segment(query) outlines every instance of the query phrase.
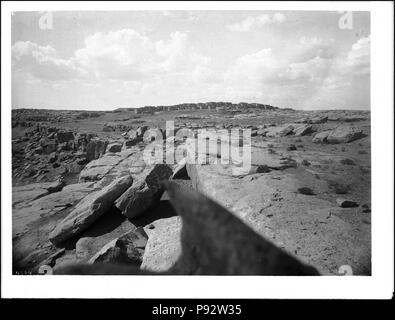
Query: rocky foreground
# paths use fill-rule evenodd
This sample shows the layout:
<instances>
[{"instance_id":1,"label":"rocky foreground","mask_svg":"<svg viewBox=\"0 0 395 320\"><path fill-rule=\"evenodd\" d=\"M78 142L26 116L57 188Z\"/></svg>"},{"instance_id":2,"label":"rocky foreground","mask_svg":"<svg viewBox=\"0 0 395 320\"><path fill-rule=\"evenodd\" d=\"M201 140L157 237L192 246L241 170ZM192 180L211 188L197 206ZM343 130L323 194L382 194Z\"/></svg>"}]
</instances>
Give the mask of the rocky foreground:
<instances>
[{"instance_id":1,"label":"rocky foreground","mask_svg":"<svg viewBox=\"0 0 395 320\"><path fill-rule=\"evenodd\" d=\"M130 123L123 121L128 111L114 119L112 115L85 117L78 132L74 124L57 115L58 122L46 121L38 115L26 122L19 117L13 132L13 273L37 273L41 265L48 265L60 273L117 274L151 273L202 274L337 274L342 265L350 265L354 274L371 275L370 178L370 114L366 112L337 111L312 113L275 110L262 110L256 113L171 115L186 122L176 122L176 131L184 127L197 131L206 128L220 129L251 128L252 167L247 171L220 162L221 154L206 152L211 164L194 164L184 160L177 164L146 164L142 153L148 142L142 138L149 128L160 126L151 115L132 119ZM185 139L174 139L161 127L166 140L173 139L174 147L189 151ZM90 127L92 118L100 125L100 130L82 131L81 127ZM165 192L165 181L172 181Z\"/></svg>"}]
</instances>

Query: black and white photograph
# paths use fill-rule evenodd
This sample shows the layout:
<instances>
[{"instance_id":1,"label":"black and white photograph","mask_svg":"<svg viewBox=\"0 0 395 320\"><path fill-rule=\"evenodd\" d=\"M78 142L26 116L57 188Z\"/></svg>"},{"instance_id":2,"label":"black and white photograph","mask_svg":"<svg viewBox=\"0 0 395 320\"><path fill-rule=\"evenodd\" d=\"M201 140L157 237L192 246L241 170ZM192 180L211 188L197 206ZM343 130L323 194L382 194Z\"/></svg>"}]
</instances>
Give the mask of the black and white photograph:
<instances>
[{"instance_id":1,"label":"black and white photograph","mask_svg":"<svg viewBox=\"0 0 395 320\"><path fill-rule=\"evenodd\" d=\"M384 45L387 35L375 36L373 9L349 9L339 1L332 10L305 6L272 4L265 9L259 1L246 7L237 2L197 6L187 2L134 6L130 3L119 9L109 3L87 5L79 10L76 2L57 9L54 2L37 6L9 5L7 17L8 46L2 46L2 70L7 63L9 74L2 74L2 274L21 283L61 281L66 284L105 277L107 282L135 279L140 283L176 279L179 287L183 281L256 281L299 281L324 281L342 284L353 279L372 283L376 276L389 276L379 268L393 268L393 242L379 240L393 238L393 25L387 29L392 39L391 51L374 58L388 62L374 77L373 43ZM388 264L374 264L373 257L379 259L375 244L387 253ZM62 287L57 287L57 296L62 298Z\"/></svg>"}]
</instances>

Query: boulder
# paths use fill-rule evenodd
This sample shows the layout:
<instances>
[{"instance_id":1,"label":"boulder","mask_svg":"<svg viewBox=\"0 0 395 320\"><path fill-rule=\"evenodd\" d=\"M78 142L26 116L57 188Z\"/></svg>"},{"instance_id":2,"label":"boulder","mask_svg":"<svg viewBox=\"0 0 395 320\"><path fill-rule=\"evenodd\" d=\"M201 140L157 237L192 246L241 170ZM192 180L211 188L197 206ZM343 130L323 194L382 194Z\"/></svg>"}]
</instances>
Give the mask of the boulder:
<instances>
[{"instance_id":1,"label":"boulder","mask_svg":"<svg viewBox=\"0 0 395 320\"><path fill-rule=\"evenodd\" d=\"M85 197L75 208L51 233L49 237L52 243L56 244L70 238L86 229L106 212L110 209L116 199L120 197L130 186L134 179L129 175L118 178L101 190L94 192Z\"/></svg>"},{"instance_id":2,"label":"boulder","mask_svg":"<svg viewBox=\"0 0 395 320\"><path fill-rule=\"evenodd\" d=\"M12 203L13 207L21 203L29 204L30 202L47 195L51 193L61 191L65 184L63 181L59 180L58 181L52 182L42 183L30 184L22 186L17 186L12 188Z\"/></svg>"},{"instance_id":3,"label":"boulder","mask_svg":"<svg viewBox=\"0 0 395 320\"><path fill-rule=\"evenodd\" d=\"M266 127L262 128L261 128L257 130L257 135L260 136L266 136L266 134L268 130L267 131Z\"/></svg>"},{"instance_id":4,"label":"boulder","mask_svg":"<svg viewBox=\"0 0 395 320\"><path fill-rule=\"evenodd\" d=\"M311 125L306 124L298 127L293 130L295 136L303 136L311 133L314 132L313 126Z\"/></svg>"},{"instance_id":5,"label":"boulder","mask_svg":"<svg viewBox=\"0 0 395 320\"><path fill-rule=\"evenodd\" d=\"M86 154L82 153L77 155L76 156L76 163L79 165L84 165L88 163L89 162L86 156Z\"/></svg>"},{"instance_id":6,"label":"boulder","mask_svg":"<svg viewBox=\"0 0 395 320\"><path fill-rule=\"evenodd\" d=\"M80 262L87 262L107 244L111 241L123 235L136 229L136 226L123 216L114 210L109 212L103 216L84 232L79 235L80 237L75 245L75 253L76 259Z\"/></svg>"},{"instance_id":7,"label":"boulder","mask_svg":"<svg viewBox=\"0 0 395 320\"><path fill-rule=\"evenodd\" d=\"M349 126L339 126L330 133L327 138L327 141L332 144L346 143L359 139L363 138L365 136L361 130L355 127Z\"/></svg>"},{"instance_id":8,"label":"boulder","mask_svg":"<svg viewBox=\"0 0 395 320\"><path fill-rule=\"evenodd\" d=\"M105 153L107 145L107 141L100 140L100 139L95 138L90 140L86 147L87 157L88 161L91 161L99 158Z\"/></svg>"},{"instance_id":9,"label":"boulder","mask_svg":"<svg viewBox=\"0 0 395 320\"><path fill-rule=\"evenodd\" d=\"M298 193L305 195L315 195L314 191L311 188L307 187L301 187L297 189Z\"/></svg>"},{"instance_id":10,"label":"boulder","mask_svg":"<svg viewBox=\"0 0 395 320\"><path fill-rule=\"evenodd\" d=\"M43 154L44 150L43 147L38 147L33 151L37 154L41 154L39 155Z\"/></svg>"},{"instance_id":11,"label":"boulder","mask_svg":"<svg viewBox=\"0 0 395 320\"><path fill-rule=\"evenodd\" d=\"M143 254L147 243L148 237L143 228L139 227L139 228L128 232L117 238L113 240L108 243L87 262L91 264L96 263L106 263L135 264L140 265L142 261Z\"/></svg>"},{"instance_id":12,"label":"boulder","mask_svg":"<svg viewBox=\"0 0 395 320\"><path fill-rule=\"evenodd\" d=\"M130 130L122 134L123 137L124 135L124 138L133 139L137 138L138 137L137 132L136 130L132 129L130 129Z\"/></svg>"},{"instance_id":13,"label":"boulder","mask_svg":"<svg viewBox=\"0 0 395 320\"><path fill-rule=\"evenodd\" d=\"M74 140L74 136L73 132L69 131L61 131L56 133L56 138L58 142L58 143L62 143Z\"/></svg>"},{"instance_id":14,"label":"boulder","mask_svg":"<svg viewBox=\"0 0 395 320\"><path fill-rule=\"evenodd\" d=\"M325 143L327 142L327 138L331 132L331 130L327 130L327 131L320 132L315 135L312 140L315 143Z\"/></svg>"},{"instance_id":15,"label":"boulder","mask_svg":"<svg viewBox=\"0 0 395 320\"><path fill-rule=\"evenodd\" d=\"M120 152L122 148L122 144L120 143L112 143L110 144L109 144L107 148L107 152L115 153Z\"/></svg>"},{"instance_id":16,"label":"boulder","mask_svg":"<svg viewBox=\"0 0 395 320\"><path fill-rule=\"evenodd\" d=\"M125 158L118 154L106 154L102 157L93 161L89 162L86 166L81 172L79 178L79 182L92 181L96 181L102 179L106 174L123 160Z\"/></svg>"},{"instance_id":17,"label":"boulder","mask_svg":"<svg viewBox=\"0 0 395 320\"><path fill-rule=\"evenodd\" d=\"M115 131L115 127L110 124L105 124L103 127L102 131L105 132L110 132Z\"/></svg>"},{"instance_id":18,"label":"boulder","mask_svg":"<svg viewBox=\"0 0 395 320\"><path fill-rule=\"evenodd\" d=\"M148 130L148 126L140 126L136 131L137 136L139 137L143 137L144 133Z\"/></svg>"},{"instance_id":19,"label":"boulder","mask_svg":"<svg viewBox=\"0 0 395 320\"><path fill-rule=\"evenodd\" d=\"M181 218L178 216L161 219L154 221L151 225L152 229L147 228L145 229L149 237L142 260L141 269L149 271L162 272L169 270L174 265L181 255Z\"/></svg>"},{"instance_id":20,"label":"boulder","mask_svg":"<svg viewBox=\"0 0 395 320\"><path fill-rule=\"evenodd\" d=\"M141 142L142 142L142 138L140 137L135 138L126 140L125 139L124 145L125 147L129 147L134 146Z\"/></svg>"},{"instance_id":21,"label":"boulder","mask_svg":"<svg viewBox=\"0 0 395 320\"><path fill-rule=\"evenodd\" d=\"M344 117L343 121L346 122L353 122L364 121L368 119L364 117L354 116L348 116Z\"/></svg>"},{"instance_id":22,"label":"boulder","mask_svg":"<svg viewBox=\"0 0 395 320\"><path fill-rule=\"evenodd\" d=\"M278 127L271 127L267 129L266 137L282 137L291 134L294 129L294 126L290 124L289 124L287 125L286 125Z\"/></svg>"},{"instance_id":23,"label":"boulder","mask_svg":"<svg viewBox=\"0 0 395 320\"><path fill-rule=\"evenodd\" d=\"M328 116L317 116L319 117L315 117L308 120L308 123L313 124L319 124L327 122L328 118Z\"/></svg>"},{"instance_id":24,"label":"boulder","mask_svg":"<svg viewBox=\"0 0 395 320\"><path fill-rule=\"evenodd\" d=\"M169 179L172 174L172 170L167 164L157 164L144 170L143 172L136 176L130 188L126 191L116 200L115 205L123 214L129 218L132 218L137 216L143 212L159 200L163 192L162 182Z\"/></svg>"},{"instance_id":25,"label":"boulder","mask_svg":"<svg viewBox=\"0 0 395 320\"><path fill-rule=\"evenodd\" d=\"M59 179L49 184L46 188L48 191L48 193L52 193L61 191L66 184L64 180L63 179Z\"/></svg>"},{"instance_id":26,"label":"boulder","mask_svg":"<svg viewBox=\"0 0 395 320\"><path fill-rule=\"evenodd\" d=\"M56 254L59 249L52 245L48 240L49 234L67 215L78 202L88 194L95 190L91 187L92 183L86 183L82 184L73 184L66 186L60 191L45 195L34 200L24 197L24 201L18 203L13 207L12 218L13 250L13 267L16 270L33 270L41 264L50 264L45 259L50 258L49 260L56 259ZM37 184L33 185L37 190ZM51 258L51 254L55 254L55 256Z\"/></svg>"},{"instance_id":27,"label":"boulder","mask_svg":"<svg viewBox=\"0 0 395 320\"><path fill-rule=\"evenodd\" d=\"M71 146L70 142L62 142L64 143L59 143L57 146L57 151L68 151L72 150L72 146Z\"/></svg>"},{"instance_id":28,"label":"boulder","mask_svg":"<svg viewBox=\"0 0 395 320\"><path fill-rule=\"evenodd\" d=\"M54 152L50 154L48 158L49 163L51 163L56 162L58 158L56 153Z\"/></svg>"},{"instance_id":29,"label":"boulder","mask_svg":"<svg viewBox=\"0 0 395 320\"><path fill-rule=\"evenodd\" d=\"M339 206L343 208L357 207L358 205L358 203L352 200L340 198L337 198L336 201Z\"/></svg>"},{"instance_id":30,"label":"boulder","mask_svg":"<svg viewBox=\"0 0 395 320\"><path fill-rule=\"evenodd\" d=\"M297 162L293 159L289 157L285 157L279 154L270 152L270 149L266 150L258 148L252 148L251 153L251 162L252 166L263 167L263 168L267 167L268 169L277 170L282 170L290 168L297 168Z\"/></svg>"}]
</instances>

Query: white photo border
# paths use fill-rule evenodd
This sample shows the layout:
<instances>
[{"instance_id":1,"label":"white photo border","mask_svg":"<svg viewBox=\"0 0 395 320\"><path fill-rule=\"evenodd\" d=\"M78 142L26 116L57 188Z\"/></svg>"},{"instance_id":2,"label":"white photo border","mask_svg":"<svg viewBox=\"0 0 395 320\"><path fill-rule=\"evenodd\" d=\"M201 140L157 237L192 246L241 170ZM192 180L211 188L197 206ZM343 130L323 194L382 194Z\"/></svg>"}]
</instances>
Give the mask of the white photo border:
<instances>
[{"instance_id":1,"label":"white photo border","mask_svg":"<svg viewBox=\"0 0 395 320\"><path fill-rule=\"evenodd\" d=\"M89 2L29 2L20 2L2 2L2 42L1 63L2 67L1 124L1 290L2 298L285 298L374 299L391 298L394 290L394 225L393 170L394 166L393 79L394 72L393 29L393 2L248 2L244 1L230 2ZM372 168L372 276L337 277L333 276L311 277L228 276L29 276L12 275L12 217L11 194L12 187L11 160L11 12L16 11L105 10L110 11L115 8L119 10L240 10L367 11L371 12L371 142Z\"/></svg>"}]
</instances>

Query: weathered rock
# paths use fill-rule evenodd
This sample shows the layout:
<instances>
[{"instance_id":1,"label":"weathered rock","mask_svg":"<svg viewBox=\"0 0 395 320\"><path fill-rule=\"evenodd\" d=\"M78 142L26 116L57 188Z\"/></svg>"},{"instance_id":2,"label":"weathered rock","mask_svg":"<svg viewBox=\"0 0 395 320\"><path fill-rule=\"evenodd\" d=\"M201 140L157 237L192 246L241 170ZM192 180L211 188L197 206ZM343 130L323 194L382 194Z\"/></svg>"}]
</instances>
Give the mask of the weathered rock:
<instances>
[{"instance_id":1,"label":"weathered rock","mask_svg":"<svg viewBox=\"0 0 395 320\"><path fill-rule=\"evenodd\" d=\"M148 126L140 126L136 131L136 133L138 137L142 137L147 130L148 130Z\"/></svg>"},{"instance_id":2,"label":"weathered rock","mask_svg":"<svg viewBox=\"0 0 395 320\"><path fill-rule=\"evenodd\" d=\"M319 117L315 117L308 120L308 123L315 124L319 124L327 122L328 118L327 116L317 116Z\"/></svg>"},{"instance_id":3,"label":"weathered rock","mask_svg":"<svg viewBox=\"0 0 395 320\"><path fill-rule=\"evenodd\" d=\"M164 272L169 270L174 265L181 255L181 217L175 215L174 217L156 220L152 223L153 229L146 228L149 237L148 240L143 257L143 260L141 265L141 269L157 272Z\"/></svg>"},{"instance_id":4,"label":"weathered rock","mask_svg":"<svg viewBox=\"0 0 395 320\"><path fill-rule=\"evenodd\" d=\"M14 187L12 189L12 199L13 207L21 203L25 203L27 204L37 199L47 195L54 192L61 191L65 184L63 181L56 181L54 182L40 183Z\"/></svg>"},{"instance_id":5,"label":"weathered rock","mask_svg":"<svg viewBox=\"0 0 395 320\"><path fill-rule=\"evenodd\" d=\"M66 184L64 180L62 178L51 183L46 187L48 191L48 193L52 193L61 191Z\"/></svg>"},{"instance_id":6,"label":"weathered rock","mask_svg":"<svg viewBox=\"0 0 395 320\"><path fill-rule=\"evenodd\" d=\"M152 167L146 169L140 174L136 176L131 187L115 201L115 205L121 212L129 218L132 218L137 216L159 200L163 192L162 184L164 180L168 180L172 174L171 168L165 164L157 164Z\"/></svg>"},{"instance_id":7,"label":"weathered rock","mask_svg":"<svg viewBox=\"0 0 395 320\"><path fill-rule=\"evenodd\" d=\"M367 118L358 116L347 116L340 120L343 120L345 122L355 122L367 120Z\"/></svg>"},{"instance_id":8,"label":"weathered rock","mask_svg":"<svg viewBox=\"0 0 395 320\"><path fill-rule=\"evenodd\" d=\"M143 228L139 227L137 229L130 231L119 237L113 240L108 243L87 262L90 263L106 263L135 264L140 265L142 261L142 257L146 246L148 237Z\"/></svg>"},{"instance_id":9,"label":"weathered rock","mask_svg":"<svg viewBox=\"0 0 395 320\"><path fill-rule=\"evenodd\" d=\"M31 184L23 186L13 187L12 192L12 200L13 206L17 205L19 203L27 201L32 201L36 199L46 195L49 193L47 189L48 184L43 183L45 184L38 183L40 184Z\"/></svg>"},{"instance_id":10,"label":"weathered rock","mask_svg":"<svg viewBox=\"0 0 395 320\"><path fill-rule=\"evenodd\" d=\"M267 131L266 127L262 128L261 128L257 130L257 135L260 136L266 136L266 134L268 130Z\"/></svg>"},{"instance_id":11,"label":"weathered rock","mask_svg":"<svg viewBox=\"0 0 395 320\"><path fill-rule=\"evenodd\" d=\"M85 157L80 157L82 158L78 158L76 161L77 164L82 166L83 165L84 165L88 163L88 159Z\"/></svg>"},{"instance_id":12,"label":"weathered rock","mask_svg":"<svg viewBox=\"0 0 395 320\"><path fill-rule=\"evenodd\" d=\"M331 132L331 130L327 130L327 131L320 132L315 135L312 140L315 143L325 143L327 142L327 138Z\"/></svg>"},{"instance_id":13,"label":"weathered rock","mask_svg":"<svg viewBox=\"0 0 395 320\"><path fill-rule=\"evenodd\" d=\"M355 165L355 161L349 158L345 158L345 159L340 160L341 164L348 165Z\"/></svg>"},{"instance_id":14,"label":"weathered rock","mask_svg":"<svg viewBox=\"0 0 395 320\"><path fill-rule=\"evenodd\" d=\"M12 221L13 231L13 267L17 270L31 270L41 264L42 261L54 254L59 250L48 241L49 234L61 220L65 218L72 208L83 198L88 194L94 191L92 187L92 183L85 183L81 184L73 184L66 186L60 191L45 195L35 200L27 198L17 204L13 208Z\"/></svg>"},{"instance_id":15,"label":"weathered rock","mask_svg":"<svg viewBox=\"0 0 395 320\"><path fill-rule=\"evenodd\" d=\"M57 147L57 151L68 151L72 150L72 148L70 144L70 142L62 142L64 143L59 143Z\"/></svg>"},{"instance_id":16,"label":"weathered rock","mask_svg":"<svg viewBox=\"0 0 395 320\"><path fill-rule=\"evenodd\" d=\"M261 235L268 237L276 244L290 253L297 251L297 255L310 264L316 267L324 274L337 274L339 264L346 258L356 274L368 274L370 266L370 231L368 225L360 226L360 230L353 230L351 224L334 215L328 216L328 212L338 209L328 200L321 199L321 197L301 195L295 192L300 185L301 180L293 178L293 173L281 174L275 170L262 174L244 175L245 178L233 177L231 168L224 166L187 164L188 174L194 188L228 208ZM265 148L259 147L257 152L253 146L252 151L252 165L266 165L267 157L261 154L265 152ZM317 193L325 192L328 188L325 180L316 179L312 180L310 176L307 181ZM282 200L274 202L272 195L279 192L280 189ZM317 153L312 158L311 167L316 165ZM326 154L328 161L336 161L332 154ZM337 248L329 251L328 246ZM266 146L265 141L261 145ZM218 234L218 230L214 231Z\"/></svg>"},{"instance_id":17,"label":"weathered rock","mask_svg":"<svg viewBox=\"0 0 395 320\"><path fill-rule=\"evenodd\" d=\"M251 164L254 166L265 166L270 169L277 170L283 170L289 168L293 168L297 167L297 162L291 158L276 154L271 153L269 150L265 150L254 148L250 151L252 152L251 157Z\"/></svg>"},{"instance_id":18,"label":"weathered rock","mask_svg":"<svg viewBox=\"0 0 395 320\"><path fill-rule=\"evenodd\" d=\"M357 207L358 205L358 203L352 200L345 199L341 198L337 198L336 201L339 206L343 208Z\"/></svg>"},{"instance_id":19,"label":"weathered rock","mask_svg":"<svg viewBox=\"0 0 395 320\"><path fill-rule=\"evenodd\" d=\"M37 154L43 154L44 150L42 147L38 147L33 151Z\"/></svg>"},{"instance_id":20,"label":"weathered rock","mask_svg":"<svg viewBox=\"0 0 395 320\"><path fill-rule=\"evenodd\" d=\"M123 160L126 159L121 154L117 153L118 154L106 154L102 157L96 160L89 162L86 166L81 172L79 178L79 182L92 181L96 181L102 179L106 174Z\"/></svg>"},{"instance_id":21,"label":"weathered rock","mask_svg":"<svg viewBox=\"0 0 395 320\"><path fill-rule=\"evenodd\" d=\"M124 146L127 147L135 146L136 145L141 142L142 142L142 138L140 137L136 137L138 138L130 139L129 139L124 142Z\"/></svg>"},{"instance_id":22,"label":"weathered rock","mask_svg":"<svg viewBox=\"0 0 395 320\"><path fill-rule=\"evenodd\" d=\"M39 264L42 266L48 266L52 267L54 266L57 259L61 257L61 256L65 254L65 248L62 248L51 255Z\"/></svg>"},{"instance_id":23,"label":"weathered rock","mask_svg":"<svg viewBox=\"0 0 395 320\"><path fill-rule=\"evenodd\" d=\"M110 132L115 131L115 128L109 124L105 124L103 127L102 131L105 132Z\"/></svg>"},{"instance_id":24,"label":"weathered rock","mask_svg":"<svg viewBox=\"0 0 395 320\"><path fill-rule=\"evenodd\" d=\"M93 138L95 139L91 139L87 145L86 150L87 154L87 158L89 161L94 160L99 158L105 153L107 145L107 141L99 140L101 139Z\"/></svg>"},{"instance_id":25,"label":"weathered rock","mask_svg":"<svg viewBox=\"0 0 395 320\"><path fill-rule=\"evenodd\" d=\"M118 143L111 143L113 144L109 144L107 148L107 152L115 153L120 152L122 148L122 144Z\"/></svg>"},{"instance_id":26,"label":"weathered rock","mask_svg":"<svg viewBox=\"0 0 395 320\"><path fill-rule=\"evenodd\" d=\"M346 143L359 139L363 138L365 136L361 130L355 127L347 126L339 126L330 133L327 138L327 141L332 144L345 143Z\"/></svg>"},{"instance_id":27,"label":"weathered rock","mask_svg":"<svg viewBox=\"0 0 395 320\"><path fill-rule=\"evenodd\" d=\"M171 201L177 212L182 217L181 248L182 254L168 273L177 274L248 275L257 274L274 275L319 275L314 268L304 264L260 236L256 233L230 212L220 205L201 194L188 188L181 188L177 185L169 182L167 186ZM175 254L179 253L175 249ZM143 262L147 260L143 257Z\"/></svg>"},{"instance_id":28,"label":"weathered rock","mask_svg":"<svg viewBox=\"0 0 395 320\"><path fill-rule=\"evenodd\" d=\"M314 132L313 126L311 125L306 124L298 127L293 130L293 131L295 134L295 136L303 136L311 133Z\"/></svg>"},{"instance_id":29,"label":"weathered rock","mask_svg":"<svg viewBox=\"0 0 395 320\"><path fill-rule=\"evenodd\" d=\"M83 231L103 215L106 211L110 209L116 199L126 191L129 188L133 181L131 176L127 175L127 176L122 177L115 180L109 185L102 189L86 196L66 218L51 232L50 237L51 242L55 243L55 244L65 240Z\"/></svg>"},{"instance_id":30,"label":"weathered rock","mask_svg":"<svg viewBox=\"0 0 395 320\"><path fill-rule=\"evenodd\" d=\"M111 210L105 214L89 228L79 235L80 237L76 243L75 248L75 253L76 259L80 262L87 262L107 244L111 241L123 235L136 229L136 226L123 216L119 214L116 210Z\"/></svg>"},{"instance_id":31,"label":"weathered rock","mask_svg":"<svg viewBox=\"0 0 395 320\"><path fill-rule=\"evenodd\" d=\"M55 162L55 160L56 162L58 158L56 153L54 152L50 154L48 158L48 162L51 163Z\"/></svg>"},{"instance_id":32,"label":"weathered rock","mask_svg":"<svg viewBox=\"0 0 395 320\"><path fill-rule=\"evenodd\" d=\"M307 187L302 187L297 189L298 193L306 195L315 195L314 191L311 188Z\"/></svg>"},{"instance_id":33,"label":"weathered rock","mask_svg":"<svg viewBox=\"0 0 395 320\"><path fill-rule=\"evenodd\" d=\"M122 134L122 136L126 137L124 138L134 139L138 137L137 134L136 130L132 129L130 129L130 130Z\"/></svg>"},{"instance_id":34,"label":"weathered rock","mask_svg":"<svg viewBox=\"0 0 395 320\"><path fill-rule=\"evenodd\" d=\"M294 126L290 124L286 125L278 127L271 127L265 130L267 130L266 136L269 137L282 137L291 134L294 129Z\"/></svg>"},{"instance_id":35,"label":"weathered rock","mask_svg":"<svg viewBox=\"0 0 395 320\"><path fill-rule=\"evenodd\" d=\"M67 142L73 140L74 140L74 136L73 132L69 131L61 131L56 133L56 138L58 142L58 143L62 143Z\"/></svg>"}]
</instances>

